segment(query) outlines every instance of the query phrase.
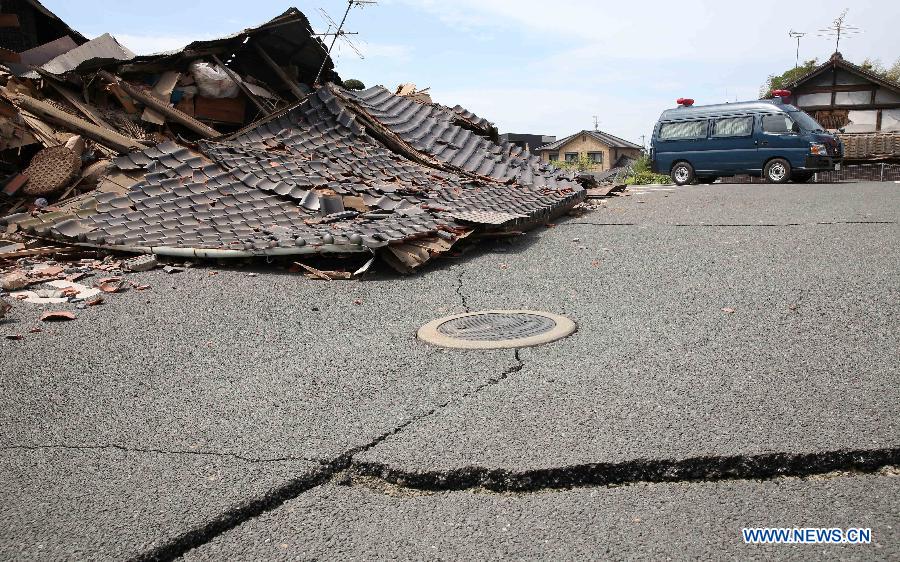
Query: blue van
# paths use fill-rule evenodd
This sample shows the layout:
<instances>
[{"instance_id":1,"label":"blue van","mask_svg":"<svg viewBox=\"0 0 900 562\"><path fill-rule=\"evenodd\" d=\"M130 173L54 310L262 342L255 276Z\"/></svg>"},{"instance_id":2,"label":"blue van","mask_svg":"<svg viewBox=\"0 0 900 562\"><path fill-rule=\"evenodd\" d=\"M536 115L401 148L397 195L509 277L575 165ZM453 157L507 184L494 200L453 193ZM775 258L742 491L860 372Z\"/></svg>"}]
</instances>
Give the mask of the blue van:
<instances>
[{"instance_id":1,"label":"blue van","mask_svg":"<svg viewBox=\"0 0 900 562\"><path fill-rule=\"evenodd\" d=\"M838 169L843 156L843 144L810 116L793 105L785 104L779 96L774 99L693 107L693 100L678 99L679 107L664 111L653 131L650 156L653 172L669 173L677 186L694 182L711 183L720 177L741 174L760 176L773 183L808 181L815 172ZM783 95L790 95L785 91L778 91Z\"/></svg>"}]
</instances>

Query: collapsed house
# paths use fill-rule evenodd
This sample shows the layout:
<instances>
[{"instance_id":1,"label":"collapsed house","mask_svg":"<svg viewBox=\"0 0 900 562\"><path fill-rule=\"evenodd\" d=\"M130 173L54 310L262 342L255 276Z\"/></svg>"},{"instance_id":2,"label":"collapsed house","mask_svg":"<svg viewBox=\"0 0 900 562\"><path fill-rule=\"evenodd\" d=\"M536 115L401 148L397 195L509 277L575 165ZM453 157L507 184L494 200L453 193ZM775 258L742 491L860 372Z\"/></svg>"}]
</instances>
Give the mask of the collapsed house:
<instances>
[{"instance_id":1,"label":"collapsed house","mask_svg":"<svg viewBox=\"0 0 900 562\"><path fill-rule=\"evenodd\" d=\"M518 146L498 142L496 126L464 109L436 104L420 92L375 87L361 92L344 89L330 58L301 12L293 9L265 24L222 39L196 42L176 52L136 57L107 34L91 41L78 37L73 48L46 61L31 59L31 64L5 64L0 112L5 120L0 151L8 175L0 205L7 234L19 234L63 245L179 257L204 258L370 253L378 255L400 271L409 272L475 231L519 230L540 223L580 202L586 194L573 173L557 170Z\"/></svg>"}]
</instances>

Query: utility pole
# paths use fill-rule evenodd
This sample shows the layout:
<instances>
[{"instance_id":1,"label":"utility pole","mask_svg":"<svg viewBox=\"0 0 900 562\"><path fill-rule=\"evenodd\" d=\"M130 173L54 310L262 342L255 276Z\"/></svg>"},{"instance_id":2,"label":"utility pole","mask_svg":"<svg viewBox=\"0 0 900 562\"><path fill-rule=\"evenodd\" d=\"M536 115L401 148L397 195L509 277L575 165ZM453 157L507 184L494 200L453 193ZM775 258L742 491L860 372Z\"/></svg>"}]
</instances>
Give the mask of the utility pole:
<instances>
[{"instance_id":1,"label":"utility pole","mask_svg":"<svg viewBox=\"0 0 900 562\"><path fill-rule=\"evenodd\" d=\"M795 31L791 29L789 32L789 37L796 38L797 43L796 50L795 68L799 67L799 53L800 39L808 33Z\"/></svg>"},{"instance_id":2,"label":"utility pole","mask_svg":"<svg viewBox=\"0 0 900 562\"><path fill-rule=\"evenodd\" d=\"M320 78L328 59L329 59L338 37L343 37L351 34L343 31L343 27L352 8L358 6L362 6L376 4L378 0L348 0L347 7L339 25L336 26L336 30L333 34L329 33L321 34L322 37L331 35L332 39L326 53L327 56L324 58L313 83L317 85ZM331 24L332 22L328 16L324 14Z\"/></svg>"}]
</instances>

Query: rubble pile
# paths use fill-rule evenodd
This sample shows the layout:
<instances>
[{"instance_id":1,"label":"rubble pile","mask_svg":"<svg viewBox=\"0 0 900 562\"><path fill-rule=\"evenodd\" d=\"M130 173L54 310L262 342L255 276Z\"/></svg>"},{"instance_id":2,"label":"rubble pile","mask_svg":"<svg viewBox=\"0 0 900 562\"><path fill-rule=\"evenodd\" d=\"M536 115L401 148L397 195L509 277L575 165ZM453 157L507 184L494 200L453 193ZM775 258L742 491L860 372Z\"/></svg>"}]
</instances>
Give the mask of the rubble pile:
<instances>
[{"instance_id":1,"label":"rubble pile","mask_svg":"<svg viewBox=\"0 0 900 562\"><path fill-rule=\"evenodd\" d=\"M20 21L42 20L42 26L21 29L20 45L0 42L0 171L5 175L0 200L0 224L4 229L0 265L15 259L82 251L126 252L181 259L218 259L321 254L378 256L401 272L410 272L471 234L500 233L542 223L581 202L586 193L573 172L559 171L517 146L499 143L495 125L462 108L439 105L409 83L392 92L380 86L361 91L345 90L321 41L314 35L305 16L293 8L265 24L222 39L194 42L180 51L137 57L108 34L89 41L69 28L35 0L13 3ZM302 266L311 278L347 278L351 274ZM79 287L55 287L73 299L85 292Z\"/></svg>"}]
</instances>

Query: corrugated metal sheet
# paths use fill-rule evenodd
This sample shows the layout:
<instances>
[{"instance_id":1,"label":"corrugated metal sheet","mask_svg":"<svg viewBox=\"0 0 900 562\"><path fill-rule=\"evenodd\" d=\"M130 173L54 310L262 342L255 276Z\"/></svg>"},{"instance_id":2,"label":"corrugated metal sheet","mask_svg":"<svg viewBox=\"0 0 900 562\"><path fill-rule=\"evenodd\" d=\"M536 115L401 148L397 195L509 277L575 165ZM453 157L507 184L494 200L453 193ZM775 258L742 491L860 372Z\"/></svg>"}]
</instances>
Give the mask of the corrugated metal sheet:
<instances>
[{"instance_id":1,"label":"corrugated metal sheet","mask_svg":"<svg viewBox=\"0 0 900 562\"><path fill-rule=\"evenodd\" d=\"M82 63L95 59L102 59L129 60L134 58L135 54L121 44L112 36L106 33L55 58L40 67L51 74L60 75L78 68Z\"/></svg>"}]
</instances>

